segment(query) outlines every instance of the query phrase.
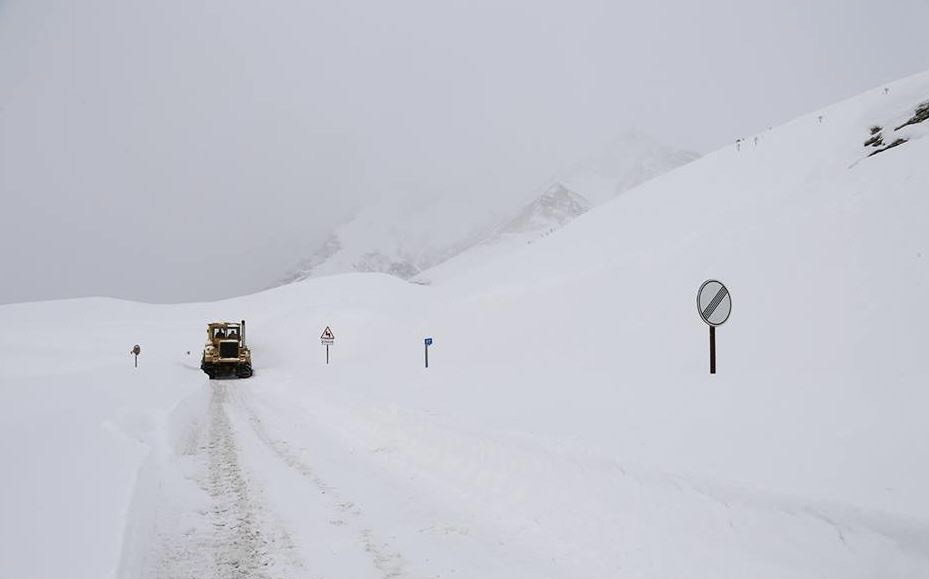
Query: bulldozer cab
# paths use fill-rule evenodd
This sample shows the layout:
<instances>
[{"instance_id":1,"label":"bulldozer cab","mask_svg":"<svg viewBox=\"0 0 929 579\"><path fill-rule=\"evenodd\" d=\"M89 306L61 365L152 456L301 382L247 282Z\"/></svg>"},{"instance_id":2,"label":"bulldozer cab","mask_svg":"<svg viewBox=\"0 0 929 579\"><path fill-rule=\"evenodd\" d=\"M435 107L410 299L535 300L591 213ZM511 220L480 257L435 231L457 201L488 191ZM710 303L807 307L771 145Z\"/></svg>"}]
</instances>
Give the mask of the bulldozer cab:
<instances>
[{"instance_id":1,"label":"bulldozer cab","mask_svg":"<svg viewBox=\"0 0 929 579\"><path fill-rule=\"evenodd\" d=\"M208 338L211 343L216 344L221 340L240 340L242 333L240 324L236 323L223 323L211 323L208 327Z\"/></svg>"}]
</instances>

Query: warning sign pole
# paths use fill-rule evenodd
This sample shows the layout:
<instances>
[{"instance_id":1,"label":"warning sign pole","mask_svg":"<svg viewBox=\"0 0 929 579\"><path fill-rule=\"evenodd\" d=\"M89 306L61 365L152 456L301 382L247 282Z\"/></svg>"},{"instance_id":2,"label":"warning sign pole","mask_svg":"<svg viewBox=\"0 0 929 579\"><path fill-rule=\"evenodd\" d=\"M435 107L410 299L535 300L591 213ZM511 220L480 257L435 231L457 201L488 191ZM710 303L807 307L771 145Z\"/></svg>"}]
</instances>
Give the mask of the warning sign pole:
<instances>
[{"instance_id":1,"label":"warning sign pole","mask_svg":"<svg viewBox=\"0 0 929 579\"><path fill-rule=\"evenodd\" d=\"M330 359L329 346L333 344L335 337L329 326L328 325L320 336L321 342L325 347L326 351L326 363L328 366Z\"/></svg>"}]
</instances>

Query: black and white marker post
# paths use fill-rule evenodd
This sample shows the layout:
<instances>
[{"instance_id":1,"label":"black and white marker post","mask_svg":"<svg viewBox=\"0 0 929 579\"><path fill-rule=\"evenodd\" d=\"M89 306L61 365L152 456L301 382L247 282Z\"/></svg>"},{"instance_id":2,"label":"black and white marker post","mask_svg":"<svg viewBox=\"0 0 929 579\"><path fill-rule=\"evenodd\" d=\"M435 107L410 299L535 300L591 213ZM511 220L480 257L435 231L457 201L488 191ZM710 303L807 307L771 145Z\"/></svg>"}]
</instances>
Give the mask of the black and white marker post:
<instances>
[{"instance_id":1,"label":"black and white marker post","mask_svg":"<svg viewBox=\"0 0 929 579\"><path fill-rule=\"evenodd\" d=\"M710 374L716 374L716 354L715 333L716 327L721 325L727 321L731 313L732 305L731 297L727 289L721 282L714 280L707 280L700 286L697 296L697 303L699 315L704 322L709 325L710 367Z\"/></svg>"},{"instance_id":2,"label":"black and white marker post","mask_svg":"<svg viewBox=\"0 0 929 579\"><path fill-rule=\"evenodd\" d=\"M433 338L428 337L424 339L425 357L425 368L429 368L429 348L433 343Z\"/></svg>"},{"instance_id":3,"label":"black and white marker post","mask_svg":"<svg viewBox=\"0 0 929 579\"><path fill-rule=\"evenodd\" d=\"M326 364L329 365L329 346L334 344L334 335L329 326L326 327L321 336L321 344L325 345L326 351Z\"/></svg>"}]
</instances>

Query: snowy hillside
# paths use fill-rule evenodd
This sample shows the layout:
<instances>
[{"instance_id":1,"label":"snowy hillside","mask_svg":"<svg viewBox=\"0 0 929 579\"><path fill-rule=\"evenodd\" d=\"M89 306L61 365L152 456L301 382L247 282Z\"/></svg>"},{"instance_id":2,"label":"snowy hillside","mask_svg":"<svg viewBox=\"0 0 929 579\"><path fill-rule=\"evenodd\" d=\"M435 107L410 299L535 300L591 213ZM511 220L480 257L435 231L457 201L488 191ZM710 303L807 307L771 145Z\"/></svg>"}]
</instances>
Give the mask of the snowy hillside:
<instances>
[{"instance_id":1,"label":"snowy hillside","mask_svg":"<svg viewBox=\"0 0 929 579\"><path fill-rule=\"evenodd\" d=\"M629 130L619 137L604 151L599 155L586 160L577 166L563 173L559 178L566 187L585 197L595 204L599 204L609 200L619 194L651 179L697 159L700 156L692 152L672 149L658 142L650 136L639 131Z\"/></svg>"},{"instance_id":2,"label":"snowy hillside","mask_svg":"<svg viewBox=\"0 0 929 579\"><path fill-rule=\"evenodd\" d=\"M0 306L0 526L0 577L657 577L925 577L929 572L929 357L929 138L929 123L917 112L929 98L929 73L922 73L810 114L672 171L576 217L558 232L451 270L425 287L378 274L337 275L305 281L218 303L154 306L99 299ZM256 373L250 380L207 380L196 364L206 321L247 319ZM694 293L708 277L724 281L732 293L733 315L717 332L718 375L707 374L707 327L697 316ZM578 214L588 193L565 181L564 206ZM317 338L327 324L336 334L329 366ZM434 337L428 370L423 367L423 338ZM134 342L143 348L138 370L127 353ZM522 223L533 224L544 204L530 209ZM864 143L880 132L886 150Z\"/></svg>"},{"instance_id":3,"label":"snowy hillside","mask_svg":"<svg viewBox=\"0 0 929 579\"><path fill-rule=\"evenodd\" d=\"M534 235L543 234L565 225L591 208L590 202L585 198L566 188L561 183L555 183L537 199L522 209L515 217L505 224L494 233L493 238L517 235Z\"/></svg>"},{"instance_id":4,"label":"snowy hillside","mask_svg":"<svg viewBox=\"0 0 929 579\"><path fill-rule=\"evenodd\" d=\"M496 227L486 234L481 241L414 277L412 281L427 285L452 275L466 274L471 268L500 257L551 234L589 210L592 206L589 200L568 189L560 183L555 183L536 199L522 208L513 218Z\"/></svg>"},{"instance_id":5,"label":"snowy hillside","mask_svg":"<svg viewBox=\"0 0 929 579\"><path fill-rule=\"evenodd\" d=\"M279 283L290 283L313 277L352 272L372 272L385 273L406 279L478 242L486 233L494 218L490 212L475 215L474 210L461 200L445 198L425 202L410 196L398 201L395 195L366 207L352 220L336 229L321 247L298 265L297 269L283 278ZM460 219L461 214L471 218Z\"/></svg>"},{"instance_id":6,"label":"snowy hillside","mask_svg":"<svg viewBox=\"0 0 929 579\"><path fill-rule=\"evenodd\" d=\"M521 237L527 242L562 226L594 204L602 203L639 184L695 159L698 155L661 145L643 133L629 132L613 142L605 152L565 171L542 193L521 206L510 199L502 199L496 205L481 212L475 212L468 199L441 198L426 202L410 195L398 202L394 196L364 208L353 220L336 229L323 244L279 282L288 283L318 276L352 272L380 272L408 279L476 246L482 246L460 263L476 261L489 252L495 255L508 250L511 243L498 244L501 238Z\"/></svg>"}]
</instances>

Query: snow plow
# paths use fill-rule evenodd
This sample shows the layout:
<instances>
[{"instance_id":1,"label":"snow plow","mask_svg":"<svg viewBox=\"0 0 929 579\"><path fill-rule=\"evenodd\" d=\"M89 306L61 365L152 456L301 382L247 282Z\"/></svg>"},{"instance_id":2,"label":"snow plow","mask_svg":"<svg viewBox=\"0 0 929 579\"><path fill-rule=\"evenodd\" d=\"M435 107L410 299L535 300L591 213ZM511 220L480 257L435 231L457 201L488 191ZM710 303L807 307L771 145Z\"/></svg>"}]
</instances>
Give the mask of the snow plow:
<instances>
[{"instance_id":1,"label":"snow plow","mask_svg":"<svg viewBox=\"0 0 929 579\"><path fill-rule=\"evenodd\" d=\"M240 323L228 322L216 322L208 324L207 332L208 339L203 351L201 363L201 369L212 379L225 376L235 376L239 378L249 378L253 374L250 351L245 343L245 320Z\"/></svg>"}]
</instances>

